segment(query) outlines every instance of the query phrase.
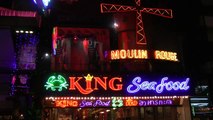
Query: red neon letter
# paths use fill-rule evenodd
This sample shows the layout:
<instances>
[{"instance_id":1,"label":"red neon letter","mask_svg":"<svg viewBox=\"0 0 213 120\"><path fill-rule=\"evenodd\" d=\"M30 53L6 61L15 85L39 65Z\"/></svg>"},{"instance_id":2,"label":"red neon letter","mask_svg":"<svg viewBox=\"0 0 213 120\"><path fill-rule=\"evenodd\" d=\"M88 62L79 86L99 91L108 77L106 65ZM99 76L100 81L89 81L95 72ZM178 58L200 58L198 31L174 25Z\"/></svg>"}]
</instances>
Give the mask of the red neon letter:
<instances>
[{"instance_id":1,"label":"red neon letter","mask_svg":"<svg viewBox=\"0 0 213 120\"><path fill-rule=\"evenodd\" d=\"M122 78L118 77L116 77L112 78L109 82L109 86L112 90L117 91L122 90L122 86L124 85L120 84L117 84L116 87L118 88L115 88L114 83L115 80L119 80L117 81L122 82Z\"/></svg>"},{"instance_id":2,"label":"red neon letter","mask_svg":"<svg viewBox=\"0 0 213 120\"><path fill-rule=\"evenodd\" d=\"M86 90L90 90L88 91L92 90L91 85L91 81L90 80L86 80Z\"/></svg>"},{"instance_id":3,"label":"red neon letter","mask_svg":"<svg viewBox=\"0 0 213 120\"><path fill-rule=\"evenodd\" d=\"M101 88L105 88L103 89L107 90L107 81L106 83L107 77L103 77L104 81L103 81L98 77L94 77L95 81L95 86L94 90L98 90L97 85L97 83L103 87Z\"/></svg>"},{"instance_id":4,"label":"red neon letter","mask_svg":"<svg viewBox=\"0 0 213 120\"><path fill-rule=\"evenodd\" d=\"M78 81L82 79L82 77L78 77L76 81L75 80L76 77L69 77L70 81L70 86L69 90L75 90L77 88L79 91L80 92L83 94L88 94L92 92L93 90L92 89L88 90L89 89L85 90L84 90L78 82ZM75 89L75 87L76 87L76 88Z\"/></svg>"}]
</instances>

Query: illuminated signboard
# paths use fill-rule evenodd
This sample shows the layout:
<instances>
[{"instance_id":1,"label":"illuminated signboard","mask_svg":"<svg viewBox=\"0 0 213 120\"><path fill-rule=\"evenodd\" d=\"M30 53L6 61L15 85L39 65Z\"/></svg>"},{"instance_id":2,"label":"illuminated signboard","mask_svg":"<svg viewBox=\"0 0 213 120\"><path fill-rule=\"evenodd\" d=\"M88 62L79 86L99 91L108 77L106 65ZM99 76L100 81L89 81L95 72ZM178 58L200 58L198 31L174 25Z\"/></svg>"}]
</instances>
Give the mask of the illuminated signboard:
<instances>
[{"instance_id":1,"label":"illuminated signboard","mask_svg":"<svg viewBox=\"0 0 213 120\"><path fill-rule=\"evenodd\" d=\"M55 76L50 76L47 81L45 86L47 90L50 89L53 91L59 90L57 91L62 91L63 87L64 89L68 89L67 88L68 85L66 80L63 76L59 75L57 77Z\"/></svg>"},{"instance_id":2,"label":"illuminated signboard","mask_svg":"<svg viewBox=\"0 0 213 120\"><path fill-rule=\"evenodd\" d=\"M148 55L147 50L141 50L135 49L127 50L121 49L123 50L112 50L111 53L111 57L109 57L113 60L120 59L147 59L148 57Z\"/></svg>"},{"instance_id":3,"label":"illuminated signboard","mask_svg":"<svg viewBox=\"0 0 213 120\"><path fill-rule=\"evenodd\" d=\"M146 50L140 49L128 49L126 50L123 49L119 50L112 50L111 49L109 58L112 60L131 59L155 59L162 60L173 61L177 62L178 61L177 54L176 52L165 51L159 50L155 50L154 52Z\"/></svg>"},{"instance_id":4,"label":"illuminated signboard","mask_svg":"<svg viewBox=\"0 0 213 120\"><path fill-rule=\"evenodd\" d=\"M157 99L143 100L128 99L124 101L126 107L127 106L156 106L169 105L173 105L174 100L170 99Z\"/></svg>"},{"instance_id":5,"label":"illuminated signboard","mask_svg":"<svg viewBox=\"0 0 213 120\"><path fill-rule=\"evenodd\" d=\"M165 60L174 61L178 61L177 57L177 53L175 52L163 51L155 50L154 53L154 58L156 59Z\"/></svg>"},{"instance_id":6,"label":"illuminated signboard","mask_svg":"<svg viewBox=\"0 0 213 120\"><path fill-rule=\"evenodd\" d=\"M68 107L110 107L111 105L111 101L109 100L55 100L55 106L58 107L63 107L61 108Z\"/></svg>"},{"instance_id":7,"label":"illuminated signboard","mask_svg":"<svg viewBox=\"0 0 213 120\"><path fill-rule=\"evenodd\" d=\"M139 100L138 102L138 106L155 106L168 105L173 105L173 102L175 102L171 99L167 99L163 100Z\"/></svg>"},{"instance_id":8,"label":"illuminated signboard","mask_svg":"<svg viewBox=\"0 0 213 120\"><path fill-rule=\"evenodd\" d=\"M168 77L164 77L162 78L160 83L158 83L154 81L148 82L150 81L142 81L142 78L140 77L136 77L132 80L132 84L131 84L127 87L127 91L130 93L134 93L142 91L150 90L155 91L158 93L162 93L164 91L170 91L175 90L173 91L182 90L188 90L189 88L188 84L189 82L189 78L186 78L186 80L181 82L177 81L170 81L169 82Z\"/></svg>"},{"instance_id":9,"label":"illuminated signboard","mask_svg":"<svg viewBox=\"0 0 213 120\"><path fill-rule=\"evenodd\" d=\"M82 108L89 107L116 107L131 106L129 107L136 106L164 106L177 105L181 105L181 99L185 99L185 97L176 97L176 96L174 97L152 98L141 98L127 97L129 98L121 97L113 97L108 99L98 98L92 98L88 99L82 98L76 98L69 99L65 98L65 100L62 96L62 98L57 98L53 99L53 98L45 100L47 106L52 107L59 107L63 108L70 107L78 107Z\"/></svg>"},{"instance_id":10,"label":"illuminated signboard","mask_svg":"<svg viewBox=\"0 0 213 120\"><path fill-rule=\"evenodd\" d=\"M89 94L94 91L97 90L98 92L99 88L98 85L100 85L102 89L103 88L106 92L109 89L113 91L121 91L123 86L122 83L122 78L120 77L114 77L109 79L108 77L94 77L89 75L91 74L88 74L88 75L83 78L84 77L69 77L70 83L70 87L69 89L70 91L75 90L73 91L77 90L82 94ZM86 86L84 89L82 86L79 82L82 81L82 80L86 82ZM94 86L92 89L92 80L94 80ZM117 84L114 82L118 82Z\"/></svg>"},{"instance_id":11,"label":"illuminated signboard","mask_svg":"<svg viewBox=\"0 0 213 120\"><path fill-rule=\"evenodd\" d=\"M50 95L59 95L57 94L63 95L72 94L72 96L85 96L89 95L96 96L113 96L111 95L118 96L135 96L156 95L187 95L189 94L190 86L190 79L186 77L186 78L163 77L161 77L142 75L137 75L139 76L129 74L129 75L118 76L106 75L102 76L100 75L96 75L88 74L86 75L65 76L59 75L53 75L48 78L45 85L44 86L46 89L46 93Z\"/></svg>"}]
</instances>

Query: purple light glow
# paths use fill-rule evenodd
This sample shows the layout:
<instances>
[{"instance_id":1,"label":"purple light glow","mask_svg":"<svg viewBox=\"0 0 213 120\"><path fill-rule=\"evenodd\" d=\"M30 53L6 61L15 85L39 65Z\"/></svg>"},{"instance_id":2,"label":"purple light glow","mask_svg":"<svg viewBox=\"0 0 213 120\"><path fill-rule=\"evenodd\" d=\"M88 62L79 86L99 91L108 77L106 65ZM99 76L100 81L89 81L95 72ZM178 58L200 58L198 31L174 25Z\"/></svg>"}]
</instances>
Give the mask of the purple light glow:
<instances>
[{"instance_id":1,"label":"purple light glow","mask_svg":"<svg viewBox=\"0 0 213 120\"><path fill-rule=\"evenodd\" d=\"M33 70L36 68L36 64L37 50L36 52L38 41L39 43L39 35L38 33L28 34L30 33L26 33L22 32L24 33L16 33L16 55L17 69L26 70ZM21 29L20 31L22 31Z\"/></svg>"},{"instance_id":2,"label":"purple light glow","mask_svg":"<svg viewBox=\"0 0 213 120\"><path fill-rule=\"evenodd\" d=\"M111 102L110 100L105 101L107 100L102 101L104 100L98 100L94 101L90 100L92 101L82 100L84 101L81 101L80 105L79 103L80 107L109 107Z\"/></svg>"},{"instance_id":3,"label":"purple light glow","mask_svg":"<svg viewBox=\"0 0 213 120\"><path fill-rule=\"evenodd\" d=\"M166 82L168 79L168 77L163 77L161 80L160 84L157 84L159 83L153 81L151 82L147 81L143 81L143 83L141 77L136 77L132 80L132 84L131 84L127 87L127 91L130 93L135 93L140 91L141 89L142 91L151 90L156 91L158 93L162 93L164 90L169 91L173 90L177 91L177 90L181 91L185 91L189 89L188 82L189 84L189 78L186 78L186 80L182 82L176 81L177 82L170 81Z\"/></svg>"},{"instance_id":4,"label":"purple light glow","mask_svg":"<svg viewBox=\"0 0 213 120\"><path fill-rule=\"evenodd\" d=\"M166 105L172 105L173 104L173 100L169 99L165 99L167 100L139 100L139 106L153 106Z\"/></svg>"}]
</instances>

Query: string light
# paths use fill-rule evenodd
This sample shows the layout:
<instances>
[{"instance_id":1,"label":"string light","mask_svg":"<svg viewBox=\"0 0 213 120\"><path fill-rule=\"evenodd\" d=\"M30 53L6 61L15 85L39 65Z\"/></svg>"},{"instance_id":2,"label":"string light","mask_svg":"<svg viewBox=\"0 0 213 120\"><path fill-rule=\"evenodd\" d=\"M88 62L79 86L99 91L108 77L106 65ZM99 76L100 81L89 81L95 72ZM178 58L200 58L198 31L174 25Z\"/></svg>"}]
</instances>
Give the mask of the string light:
<instances>
[{"instance_id":1,"label":"string light","mask_svg":"<svg viewBox=\"0 0 213 120\"><path fill-rule=\"evenodd\" d=\"M67 99L74 100L76 99L81 100L79 99L86 100L99 100L97 99L104 100L108 100L119 99L123 100L132 99L138 100L143 99L141 100L154 99L173 99L177 98L188 99L189 96L145 96L141 97L135 96L131 97L133 96L129 97L131 96L123 97L118 96L116 97L54 97L50 96L52 97L45 97L45 100L52 100L56 99L60 100Z\"/></svg>"}]
</instances>

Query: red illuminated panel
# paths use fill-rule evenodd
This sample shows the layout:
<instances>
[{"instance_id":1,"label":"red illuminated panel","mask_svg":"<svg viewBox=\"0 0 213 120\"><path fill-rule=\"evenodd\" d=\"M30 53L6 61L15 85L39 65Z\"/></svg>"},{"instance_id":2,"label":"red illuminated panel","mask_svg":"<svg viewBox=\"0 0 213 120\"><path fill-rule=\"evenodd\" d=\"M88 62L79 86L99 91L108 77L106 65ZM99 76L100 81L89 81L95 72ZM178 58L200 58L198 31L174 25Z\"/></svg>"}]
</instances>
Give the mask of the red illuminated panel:
<instances>
[{"instance_id":1,"label":"red illuminated panel","mask_svg":"<svg viewBox=\"0 0 213 120\"><path fill-rule=\"evenodd\" d=\"M172 18L172 10L170 9L151 8L145 8L141 7L141 0L135 0L136 6L127 6L121 5L109 4L103 3L99 6L101 6L101 12L103 13L116 12L120 12L135 11L136 13L136 44L142 45L146 45L147 43L145 34L144 29L142 18L142 12L143 12L159 16L168 18Z\"/></svg>"}]
</instances>

